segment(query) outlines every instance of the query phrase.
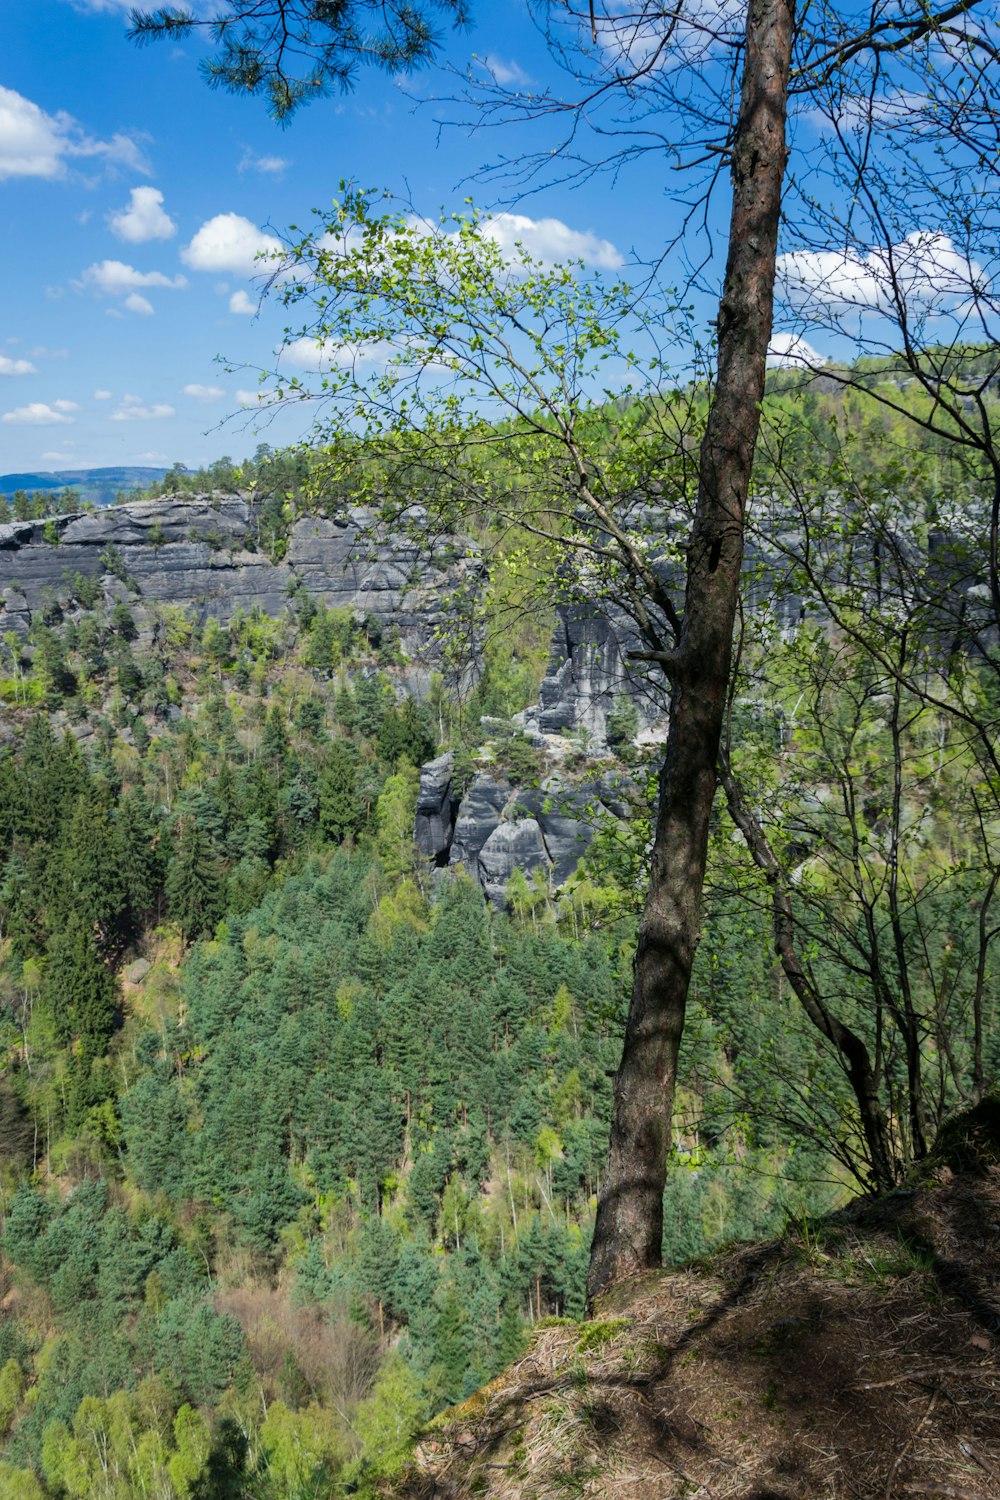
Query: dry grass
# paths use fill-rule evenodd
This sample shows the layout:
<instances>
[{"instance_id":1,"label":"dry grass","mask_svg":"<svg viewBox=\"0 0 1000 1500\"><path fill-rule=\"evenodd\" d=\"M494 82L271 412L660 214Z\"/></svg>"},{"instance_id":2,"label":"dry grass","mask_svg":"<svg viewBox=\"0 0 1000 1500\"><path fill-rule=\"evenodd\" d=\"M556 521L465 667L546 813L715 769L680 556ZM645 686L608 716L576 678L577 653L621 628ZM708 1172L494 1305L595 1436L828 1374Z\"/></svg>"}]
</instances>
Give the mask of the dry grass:
<instances>
[{"instance_id":1,"label":"dry grass","mask_svg":"<svg viewBox=\"0 0 1000 1500\"><path fill-rule=\"evenodd\" d=\"M500 1379L431 1426L418 1450L416 1466L389 1492L397 1499L566 1500L566 1496L642 1500L995 1500L1000 1496L1000 1299L1000 1167L976 1175L954 1178L944 1169L930 1185L877 1205L859 1205L771 1244L733 1249L704 1266L640 1277L603 1298L596 1325L565 1325L538 1331L529 1353Z\"/></svg>"}]
</instances>

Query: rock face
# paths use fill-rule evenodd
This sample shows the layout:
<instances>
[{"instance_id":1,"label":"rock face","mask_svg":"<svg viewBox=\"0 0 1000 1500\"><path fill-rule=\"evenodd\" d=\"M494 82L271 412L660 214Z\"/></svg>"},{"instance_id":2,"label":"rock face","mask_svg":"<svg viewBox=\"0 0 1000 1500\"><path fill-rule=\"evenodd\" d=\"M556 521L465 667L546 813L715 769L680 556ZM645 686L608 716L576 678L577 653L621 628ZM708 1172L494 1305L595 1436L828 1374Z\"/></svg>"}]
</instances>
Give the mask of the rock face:
<instances>
[{"instance_id":1,"label":"rock face","mask_svg":"<svg viewBox=\"0 0 1000 1500\"><path fill-rule=\"evenodd\" d=\"M511 795L511 784L504 780L495 780L489 773L480 772L474 779L458 806L450 851L450 864L462 864L470 875L479 879L479 854L500 822L505 807Z\"/></svg>"},{"instance_id":2,"label":"rock face","mask_svg":"<svg viewBox=\"0 0 1000 1500\"><path fill-rule=\"evenodd\" d=\"M622 639L609 618L574 606L561 611L554 635L549 667L541 685L536 721L538 730L544 734L561 734L585 731L595 745L604 746L607 741L607 719L618 698L634 695L635 688L623 658Z\"/></svg>"},{"instance_id":3,"label":"rock face","mask_svg":"<svg viewBox=\"0 0 1000 1500\"><path fill-rule=\"evenodd\" d=\"M422 766L415 814L414 841L421 855L436 866L442 866L448 863L457 809L457 799L453 799L452 786L454 755L449 751Z\"/></svg>"},{"instance_id":4,"label":"rock face","mask_svg":"<svg viewBox=\"0 0 1000 1500\"><path fill-rule=\"evenodd\" d=\"M449 617L448 598L477 571L476 561L443 552L428 559L407 538L375 547L366 534L374 516L363 508L350 508L337 518L304 517L293 523L284 559L275 562L258 549L257 513L253 501L242 495L214 495L156 499L38 522L16 522L0 527L0 628L25 635L36 612L77 596L85 579L107 600L128 599L140 631L149 626L155 605L180 605L200 622L211 616L226 624L237 611L258 607L266 614L279 615L300 587L330 608L350 608L397 627L406 656L415 662L437 658L436 633Z\"/></svg>"},{"instance_id":5,"label":"rock face","mask_svg":"<svg viewBox=\"0 0 1000 1500\"><path fill-rule=\"evenodd\" d=\"M666 684L658 678L654 683L628 665L626 651L637 642L628 621L581 606L560 605L547 669L539 690L539 702L520 716L526 731L535 738L570 735L584 738L589 748L600 751L607 747L608 719L613 710L627 700L634 706L640 731L662 719L667 695Z\"/></svg>"},{"instance_id":6,"label":"rock face","mask_svg":"<svg viewBox=\"0 0 1000 1500\"><path fill-rule=\"evenodd\" d=\"M566 882L588 850L597 827L601 821L612 815L602 798L600 783L567 784L558 775L549 776L538 788L521 789L513 801L513 809L535 819L540 829L550 865L553 884L558 887Z\"/></svg>"},{"instance_id":7,"label":"rock face","mask_svg":"<svg viewBox=\"0 0 1000 1500\"><path fill-rule=\"evenodd\" d=\"M552 870L540 826L534 818L525 817L511 822L501 822L490 835L480 851L478 861L479 879L488 898L497 906L504 905L506 885L517 868L529 876L537 869L542 869L548 879Z\"/></svg>"},{"instance_id":8,"label":"rock face","mask_svg":"<svg viewBox=\"0 0 1000 1500\"><path fill-rule=\"evenodd\" d=\"M423 857L438 868L461 866L478 882L495 906L505 905L507 883L517 868L530 877L539 868L552 891L565 884L588 849L602 820L631 816L635 790L619 772L598 779L574 783L557 773L550 776L538 787L513 788L509 782L480 771L459 802L453 790L453 758L449 752L422 767L415 822L415 841Z\"/></svg>"}]
</instances>

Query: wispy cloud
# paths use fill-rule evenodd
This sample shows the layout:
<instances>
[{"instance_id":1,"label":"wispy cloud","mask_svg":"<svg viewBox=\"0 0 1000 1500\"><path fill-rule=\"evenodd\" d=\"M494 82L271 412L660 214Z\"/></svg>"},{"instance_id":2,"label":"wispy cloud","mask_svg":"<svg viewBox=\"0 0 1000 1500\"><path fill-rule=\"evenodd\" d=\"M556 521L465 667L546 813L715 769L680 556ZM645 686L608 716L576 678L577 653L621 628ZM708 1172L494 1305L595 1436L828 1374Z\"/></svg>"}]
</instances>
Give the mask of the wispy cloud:
<instances>
[{"instance_id":1,"label":"wispy cloud","mask_svg":"<svg viewBox=\"0 0 1000 1500\"><path fill-rule=\"evenodd\" d=\"M174 407L165 403L148 403L138 396L126 394L111 415L111 419L119 422L157 420L173 417L176 413Z\"/></svg>"},{"instance_id":2,"label":"wispy cloud","mask_svg":"<svg viewBox=\"0 0 1000 1500\"><path fill-rule=\"evenodd\" d=\"M255 172L280 178L291 164L289 160L277 155L257 155L250 148L245 147L238 165L238 171L242 176L248 172Z\"/></svg>"},{"instance_id":3,"label":"wispy cloud","mask_svg":"<svg viewBox=\"0 0 1000 1500\"><path fill-rule=\"evenodd\" d=\"M526 86L533 81L515 60L505 60L494 54L489 54L482 57L476 57L479 66L489 74L496 82L505 87L513 86L517 87Z\"/></svg>"},{"instance_id":4,"label":"wispy cloud","mask_svg":"<svg viewBox=\"0 0 1000 1500\"><path fill-rule=\"evenodd\" d=\"M100 292L111 295L124 295L140 289L154 287L172 289L183 289L188 283L183 275L171 277L159 271L142 272L130 265L119 260L107 259L89 266L82 274L79 285L93 288Z\"/></svg>"},{"instance_id":5,"label":"wispy cloud","mask_svg":"<svg viewBox=\"0 0 1000 1500\"><path fill-rule=\"evenodd\" d=\"M186 395L202 402L213 402L223 398L226 394L224 388L197 383L189 383L182 388L182 394Z\"/></svg>"},{"instance_id":6,"label":"wispy cloud","mask_svg":"<svg viewBox=\"0 0 1000 1500\"><path fill-rule=\"evenodd\" d=\"M39 426L56 425L71 425L74 420L73 414L80 409L77 403L67 400L56 400L51 403L35 402L4 413L0 419L3 423L10 424Z\"/></svg>"},{"instance_id":7,"label":"wispy cloud","mask_svg":"<svg viewBox=\"0 0 1000 1500\"><path fill-rule=\"evenodd\" d=\"M48 113L14 90L0 86L0 180L21 177L61 178L67 175L67 163L75 159L99 158L108 163L146 174L149 168L136 138L119 132L106 141L94 138L67 112Z\"/></svg>"},{"instance_id":8,"label":"wispy cloud","mask_svg":"<svg viewBox=\"0 0 1000 1500\"><path fill-rule=\"evenodd\" d=\"M15 359L5 355L0 355L0 375L13 376L18 376L37 373L36 367L29 360L21 358Z\"/></svg>"}]
</instances>

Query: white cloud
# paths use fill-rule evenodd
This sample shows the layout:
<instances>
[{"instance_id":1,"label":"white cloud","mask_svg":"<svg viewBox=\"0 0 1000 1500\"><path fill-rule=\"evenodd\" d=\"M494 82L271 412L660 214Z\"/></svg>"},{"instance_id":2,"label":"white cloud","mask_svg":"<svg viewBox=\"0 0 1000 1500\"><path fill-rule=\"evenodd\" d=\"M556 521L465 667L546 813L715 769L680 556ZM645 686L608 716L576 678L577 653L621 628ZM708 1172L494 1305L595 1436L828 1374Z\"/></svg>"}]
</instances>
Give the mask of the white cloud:
<instances>
[{"instance_id":1,"label":"white cloud","mask_svg":"<svg viewBox=\"0 0 1000 1500\"><path fill-rule=\"evenodd\" d=\"M589 266L605 269L615 269L624 265L624 258L612 242L600 238L591 231L577 231L555 218L533 219L519 214L501 213L482 222L482 233L496 242L505 256L511 255L518 243L534 259L547 264L576 259Z\"/></svg>"},{"instance_id":2,"label":"white cloud","mask_svg":"<svg viewBox=\"0 0 1000 1500\"><path fill-rule=\"evenodd\" d=\"M188 284L183 274L172 278L158 271L142 272L119 260L106 259L87 268L82 275L81 284L95 287L98 291L112 295L123 295L140 288L158 287L175 289L184 288Z\"/></svg>"},{"instance_id":3,"label":"white cloud","mask_svg":"<svg viewBox=\"0 0 1000 1500\"><path fill-rule=\"evenodd\" d=\"M56 463L70 463L74 461L74 453L67 451L43 451L40 456L42 461ZM67 445L69 448L73 445Z\"/></svg>"},{"instance_id":4,"label":"white cloud","mask_svg":"<svg viewBox=\"0 0 1000 1500\"><path fill-rule=\"evenodd\" d=\"M235 213L218 214L204 223L181 253L182 260L193 269L216 272L234 272L251 275L263 269L255 261L259 253L274 254L282 252L282 246L276 238L263 232L245 218Z\"/></svg>"},{"instance_id":5,"label":"white cloud","mask_svg":"<svg viewBox=\"0 0 1000 1500\"><path fill-rule=\"evenodd\" d=\"M162 192L152 186L141 186L131 189L129 206L109 216L110 226L114 234L121 239L136 244L158 239L169 239L176 231L176 226L162 207L164 201Z\"/></svg>"},{"instance_id":6,"label":"white cloud","mask_svg":"<svg viewBox=\"0 0 1000 1500\"><path fill-rule=\"evenodd\" d=\"M151 316L154 312L153 306L148 299L137 292L132 292L124 299L124 306L131 311L143 316Z\"/></svg>"},{"instance_id":7,"label":"white cloud","mask_svg":"<svg viewBox=\"0 0 1000 1500\"><path fill-rule=\"evenodd\" d=\"M74 419L70 414L79 410L78 404L67 400L57 400L51 403L35 402L5 413L0 420L8 424L37 425L70 425Z\"/></svg>"},{"instance_id":8,"label":"white cloud","mask_svg":"<svg viewBox=\"0 0 1000 1500\"><path fill-rule=\"evenodd\" d=\"M879 247L864 255L856 251L795 251L779 256L777 266L778 283L786 300L794 307L818 306L835 313L850 311L871 312L887 311L900 301L913 316L925 315L982 291L982 268L955 248L949 236L931 231L916 231L889 249Z\"/></svg>"},{"instance_id":9,"label":"white cloud","mask_svg":"<svg viewBox=\"0 0 1000 1500\"><path fill-rule=\"evenodd\" d=\"M843 94L826 100L823 108L816 106L801 110L801 117L807 121L820 133L826 134L834 130L866 132L875 124L890 128L896 124L905 124L912 130L928 124L933 118L936 106L933 96L892 86L880 94Z\"/></svg>"},{"instance_id":10,"label":"white cloud","mask_svg":"<svg viewBox=\"0 0 1000 1500\"><path fill-rule=\"evenodd\" d=\"M232 294L229 300L229 311L235 314L253 316L257 314L258 306L249 296L245 290L238 290Z\"/></svg>"},{"instance_id":11,"label":"white cloud","mask_svg":"<svg viewBox=\"0 0 1000 1500\"><path fill-rule=\"evenodd\" d=\"M303 336L276 351L283 362L303 371L316 372L349 365L352 361L351 351L329 339L319 341Z\"/></svg>"},{"instance_id":12,"label":"white cloud","mask_svg":"<svg viewBox=\"0 0 1000 1500\"><path fill-rule=\"evenodd\" d=\"M829 362L815 348L799 335L779 332L773 335L767 353L766 363L769 368L784 368L793 367L814 369Z\"/></svg>"},{"instance_id":13,"label":"white cloud","mask_svg":"<svg viewBox=\"0 0 1000 1500\"><path fill-rule=\"evenodd\" d=\"M236 398L240 407L246 409L254 409L275 404L278 399L276 390L259 387L251 390L239 389L236 393Z\"/></svg>"},{"instance_id":14,"label":"white cloud","mask_svg":"<svg viewBox=\"0 0 1000 1500\"><path fill-rule=\"evenodd\" d=\"M13 359L5 355L0 355L0 375L15 376L37 373L36 367L28 360L23 358Z\"/></svg>"},{"instance_id":15,"label":"white cloud","mask_svg":"<svg viewBox=\"0 0 1000 1500\"><path fill-rule=\"evenodd\" d=\"M387 340L379 340L366 344L339 344L329 338L321 341L307 337L301 337L276 350L282 362L301 370L314 373L366 364L384 364L398 348Z\"/></svg>"},{"instance_id":16,"label":"white cloud","mask_svg":"<svg viewBox=\"0 0 1000 1500\"><path fill-rule=\"evenodd\" d=\"M531 82L530 78L515 60L506 61L495 55L487 55L477 60L483 69L498 83L503 86L523 86Z\"/></svg>"},{"instance_id":17,"label":"white cloud","mask_svg":"<svg viewBox=\"0 0 1000 1500\"><path fill-rule=\"evenodd\" d=\"M156 450L150 450L135 454L135 461L143 463L156 464L166 462L167 458L166 453Z\"/></svg>"},{"instance_id":18,"label":"white cloud","mask_svg":"<svg viewBox=\"0 0 1000 1500\"><path fill-rule=\"evenodd\" d=\"M271 176L280 177L291 164L289 160L276 155L266 155L256 156L247 146L244 150L237 169L241 175L249 171L254 171Z\"/></svg>"},{"instance_id":19,"label":"white cloud","mask_svg":"<svg viewBox=\"0 0 1000 1500\"><path fill-rule=\"evenodd\" d=\"M111 415L111 419L117 421L137 421L169 418L175 415L175 408L167 404L161 403L148 404L139 396L126 394Z\"/></svg>"},{"instance_id":20,"label":"white cloud","mask_svg":"<svg viewBox=\"0 0 1000 1500\"><path fill-rule=\"evenodd\" d=\"M102 389L96 389L93 393L93 399L101 401L111 400L113 394L110 390Z\"/></svg>"},{"instance_id":21,"label":"white cloud","mask_svg":"<svg viewBox=\"0 0 1000 1500\"><path fill-rule=\"evenodd\" d=\"M196 383L192 383L182 387L182 393L203 402L211 402L223 398L226 393L223 388Z\"/></svg>"},{"instance_id":22,"label":"white cloud","mask_svg":"<svg viewBox=\"0 0 1000 1500\"><path fill-rule=\"evenodd\" d=\"M592 16L588 26L613 72L642 71L650 77L658 72L675 71L703 60L742 35L745 28L746 0L689 0L675 11L676 21L667 30L659 19L645 20L646 8L634 6L629 0L609 0L602 8L605 16L595 21Z\"/></svg>"},{"instance_id":23,"label":"white cloud","mask_svg":"<svg viewBox=\"0 0 1000 1500\"><path fill-rule=\"evenodd\" d=\"M136 141L121 132L106 142L88 136L72 116L62 110L52 116L13 89L0 87L0 179L22 177L63 178L66 174L66 163L69 159L102 157L109 162L145 172L148 168Z\"/></svg>"}]
</instances>

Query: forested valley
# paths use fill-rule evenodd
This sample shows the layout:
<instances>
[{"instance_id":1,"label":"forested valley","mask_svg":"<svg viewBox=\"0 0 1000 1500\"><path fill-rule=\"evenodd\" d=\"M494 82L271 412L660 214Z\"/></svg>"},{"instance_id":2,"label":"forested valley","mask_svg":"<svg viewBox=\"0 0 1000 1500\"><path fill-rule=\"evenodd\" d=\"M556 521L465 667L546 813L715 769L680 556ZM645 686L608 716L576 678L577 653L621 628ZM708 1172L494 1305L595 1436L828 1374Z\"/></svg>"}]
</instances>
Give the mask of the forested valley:
<instances>
[{"instance_id":1,"label":"forested valley","mask_svg":"<svg viewBox=\"0 0 1000 1500\"><path fill-rule=\"evenodd\" d=\"M467 1398L517 1358L538 1322L584 1318L587 1261L629 989L658 749L636 740L635 706L618 702L606 746L568 735L561 766L581 778L612 768L634 787L633 817L598 827L586 857L565 884L513 876L499 910L464 873L429 869L412 842L419 765L450 748L460 784L488 765L527 789L546 778L550 751L511 718L536 698L555 617L536 588L521 610L513 577L545 566L527 535L491 534L488 515L477 538L492 571L479 618L479 670L411 696L393 621L324 607L297 589L278 618L250 608L224 624L163 605L140 610L123 575L112 590L72 578L25 638L3 634L0 782L0 1150L4 1316L0 1328L0 1498L255 1496L269 1500L375 1493L404 1466L413 1437L432 1415ZM729 714L728 766L739 788L716 806L705 921L689 1008L665 1204L664 1260L674 1265L811 1220L860 1191L898 1187L956 1109L984 1096L997 1065L993 896L1000 876L995 735L998 680L981 538L982 477L971 460L869 395L773 377L755 503L762 523L795 500L796 525L781 562L747 573L745 632ZM170 477L168 490L256 489L262 549L279 558L291 517L343 503L311 482L308 459L263 453L241 469ZM802 986L775 955L774 890L795 904ZM843 1032L868 1049L877 1097L865 1122ZM896 401L920 415L922 396L896 384ZM603 413L611 446L628 409Z\"/></svg>"}]
</instances>

